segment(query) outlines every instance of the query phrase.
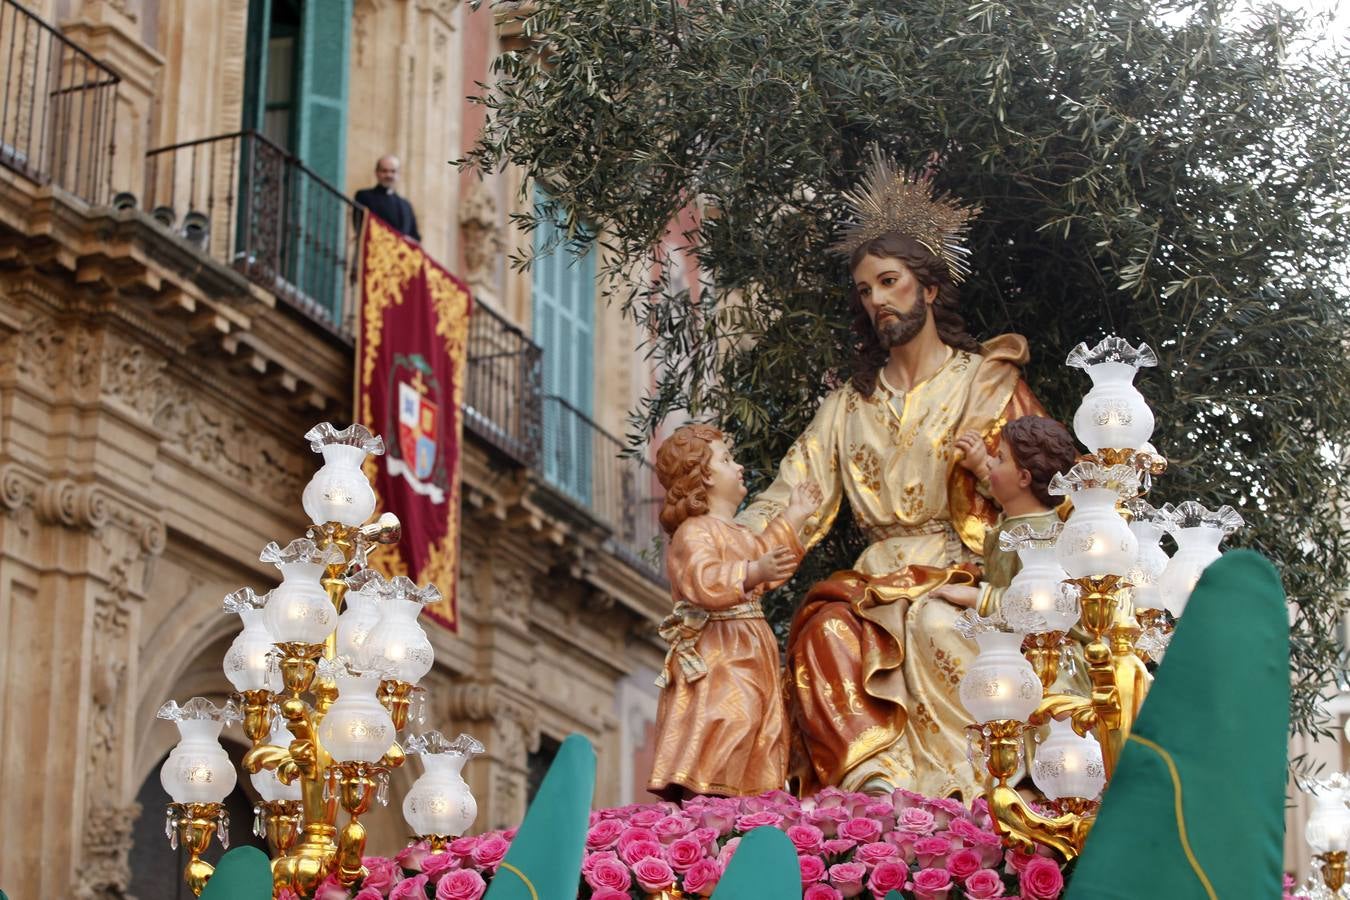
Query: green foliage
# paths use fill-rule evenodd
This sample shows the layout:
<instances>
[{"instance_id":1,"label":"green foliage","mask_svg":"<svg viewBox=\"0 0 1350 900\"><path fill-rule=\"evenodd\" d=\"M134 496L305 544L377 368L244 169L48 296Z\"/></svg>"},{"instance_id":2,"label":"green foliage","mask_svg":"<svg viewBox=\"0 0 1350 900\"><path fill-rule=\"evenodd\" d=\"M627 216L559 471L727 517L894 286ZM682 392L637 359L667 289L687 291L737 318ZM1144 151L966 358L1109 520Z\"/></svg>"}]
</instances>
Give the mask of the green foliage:
<instances>
[{"instance_id":1,"label":"green foliage","mask_svg":"<svg viewBox=\"0 0 1350 900\"><path fill-rule=\"evenodd\" d=\"M717 419L732 435L758 489L847 361L846 267L825 252L843 209L839 192L855 183L871 140L914 165L941 153L940 185L985 207L972 232L974 277L962 288L967 322L977 336L1019 330L1033 345L1027 379L1052 413L1067 421L1088 384L1061 364L1071 346L1111 333L1152 344L1162 363L1137 380L1158 415L1155 443L1173 463L1151 499L1235 504L1251 523L1235 540L1276 560L1297 610L1292 632L1293 718L1300 731L1315 729L1317 694L1341 672L1339 629L1350 568L1350 539L1344 507L1350 414L1346 256L1350 87L1345 57L1290 52L1309 31L1303 20L1274 8L1238 18L1231 3L1169 0L910 0L537 0L525 14L502 2L498 15L522 15L527 49L501 56L487 103L489 124L468 163L491 170L510 163L547 185L575 234L597 221L608 296L644 327L662 376L633 419L636 444L669 414ZM641 279L677 214L691 207L702 213L702 228L672 237L698 257L704 281L696 298L666 280L670 270ZM838 527L774 610L780 624L804 580L850 563L857 537Z\"/></svg>"}]
</instances>

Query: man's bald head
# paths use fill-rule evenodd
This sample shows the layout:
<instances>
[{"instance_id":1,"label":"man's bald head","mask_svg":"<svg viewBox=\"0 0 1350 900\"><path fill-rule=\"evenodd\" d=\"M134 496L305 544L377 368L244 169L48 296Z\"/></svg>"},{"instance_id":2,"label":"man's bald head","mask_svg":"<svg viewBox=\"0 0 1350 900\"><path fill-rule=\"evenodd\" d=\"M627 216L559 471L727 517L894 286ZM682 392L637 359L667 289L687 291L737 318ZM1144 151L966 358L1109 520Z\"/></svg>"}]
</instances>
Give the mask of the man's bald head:
<instances>
[{"instance_id":1,"label":"man's bald head","mask_svg":"<svg viewBox=\"0 0 1350 900\"><path fill-rule=\"evenodd\" d=\"M400 171L400 162L397 156L390 154L381 157L377 162L375 169L375 173L379 184L389 190L393 190L397 183Z\"/></svg>"}]
</instances>

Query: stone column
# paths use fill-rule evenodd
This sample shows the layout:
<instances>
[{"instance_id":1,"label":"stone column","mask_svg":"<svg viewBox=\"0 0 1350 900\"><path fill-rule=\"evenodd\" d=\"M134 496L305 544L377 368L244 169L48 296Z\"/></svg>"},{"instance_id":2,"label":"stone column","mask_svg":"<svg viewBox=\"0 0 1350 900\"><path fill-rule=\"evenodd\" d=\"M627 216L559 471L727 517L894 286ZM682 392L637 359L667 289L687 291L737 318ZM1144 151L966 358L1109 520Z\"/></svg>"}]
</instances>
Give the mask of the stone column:
<instances>
[{"instance_id":1,"label":"stone column","mask_svg":"<svg viewBox=\"0 0 1350 900\"><path fill-rule=\"evenodd\" d=\"M166 544L164 517L134 485L148 483L154 463L154 444L148 435L111 415L99 403L102 349L107 333L34 311L16 332L0 339L0 576L0 613L8 660L0 675L0 721L12 725L0 737L0 756L6 759L0 789L10 816L22 809L25 827L10 829L0 847L0 882L15 896L123 897L131 878L127 863L132 824L138 814L132 781L132 700L141 609L154 562Z\"/></svg>"}]
</instances>

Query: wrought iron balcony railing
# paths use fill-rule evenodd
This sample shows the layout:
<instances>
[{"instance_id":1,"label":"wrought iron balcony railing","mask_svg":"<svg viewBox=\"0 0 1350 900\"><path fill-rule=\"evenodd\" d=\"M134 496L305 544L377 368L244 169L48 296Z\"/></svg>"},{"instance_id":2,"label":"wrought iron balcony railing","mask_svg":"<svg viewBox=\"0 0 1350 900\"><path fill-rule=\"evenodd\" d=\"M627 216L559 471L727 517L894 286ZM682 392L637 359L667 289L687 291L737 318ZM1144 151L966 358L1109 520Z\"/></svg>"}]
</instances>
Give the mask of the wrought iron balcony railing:
<instances>
[{"instance_id":1,"label":"wrought iron balcony railing","mask_svg":"<svg viewBox=\"0 0 1350 900\"><path fill-rule=\"evenodd\" d=\"M163 226L284 300L333 332L350 340L354 323L360 207L285 150L251 129L155 149L147 152L144 208Z\"/></svg>"},{"instance_id":2,"label":"wrought iron balcony railing","mask_svg":"<svg viewBox=\"0 0 1350 900\"><path fill-rule=\"evenodd\" d=\"M542 472L546 481L566 496L588 510L611 531L611 551L658 582L664 580L663 556L666 538L658 520L663 496L653 468L645 460L624 454L624 444L562 398L545 395L543 409Z\"/></svg>"},{"instance_id":3,"label":"wrought iron balcony railing","mask_svg":"<svg viewBox=\"0 0 1350 900\"><path fill-rule=\"evenodd\" d=\"M118 76L37 16L13 0L0 0L0 109L0 164L39 184L54 184L92 204L104 204L110 199L113 157Z\"/></svg>"},{"instance_id":4,"label":"wrought iron balcony railing","mask_svg":"<svg viewBox=\"0 0 1350 900\"><path fill-rule=\"evenodd\" d=\"M540 460L542 406L541 373L542 349L520 330L486 305L477 302L470 320L467 342L467 372L464 406L464 423L483 439L525 466L535 468Z\"/></svg>"}]
</instances>

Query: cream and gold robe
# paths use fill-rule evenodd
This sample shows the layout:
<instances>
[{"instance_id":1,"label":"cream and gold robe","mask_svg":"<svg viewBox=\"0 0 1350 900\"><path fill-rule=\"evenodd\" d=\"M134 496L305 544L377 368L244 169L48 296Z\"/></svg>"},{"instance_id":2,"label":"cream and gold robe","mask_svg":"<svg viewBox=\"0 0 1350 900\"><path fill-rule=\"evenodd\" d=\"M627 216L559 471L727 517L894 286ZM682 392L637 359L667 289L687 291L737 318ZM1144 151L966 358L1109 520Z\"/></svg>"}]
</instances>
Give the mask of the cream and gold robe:
<instances>
[{"instance_id":1,"label":"cream and gold robe","mask_svg":"<svg viewBox=\"0 0 1350 900\"><path fill-rule=\"evenodd\" d=\"M851 604L857 627L849 630L836 615L812 647L794 657L794 642L789 643L789 666L798 691L815 689L831 698L846 697L845 683L862 685L875 703L830 700L831 740L805 743L817 780L855 790L874 777L930 795L960 794L968 800L980 792L980 782L966 758L965 727L969 721L956 689L976 649L952 630L961 609L926 594L944 579L926 575L883 586L866 587L867 580L897 575L911 566L945 569L977 562L997 509L976 491L973 477L955 462L954 441L968 429L993 438L1008 419L1043 411L1021 380L1019 367L1028 358L1025 338L1006 334L985 343L981 354L955 350L933 376L903 393L880 379L872 397L862 397L850 383L830 394L781 462L778 477L738 518L752 528L762 528L785 508L793 486L812 478L820 484L825 499L801 529L803 544L809 549L829 531L844 495L871 543L854 564ZM809 733L814 723L796 714L795 725ZM814 679L840 683L812 686ZM831 657L828 665L819 664L823 653ZM835 640L836 652L821 650Z\"/></svg>"}]
</instances>

